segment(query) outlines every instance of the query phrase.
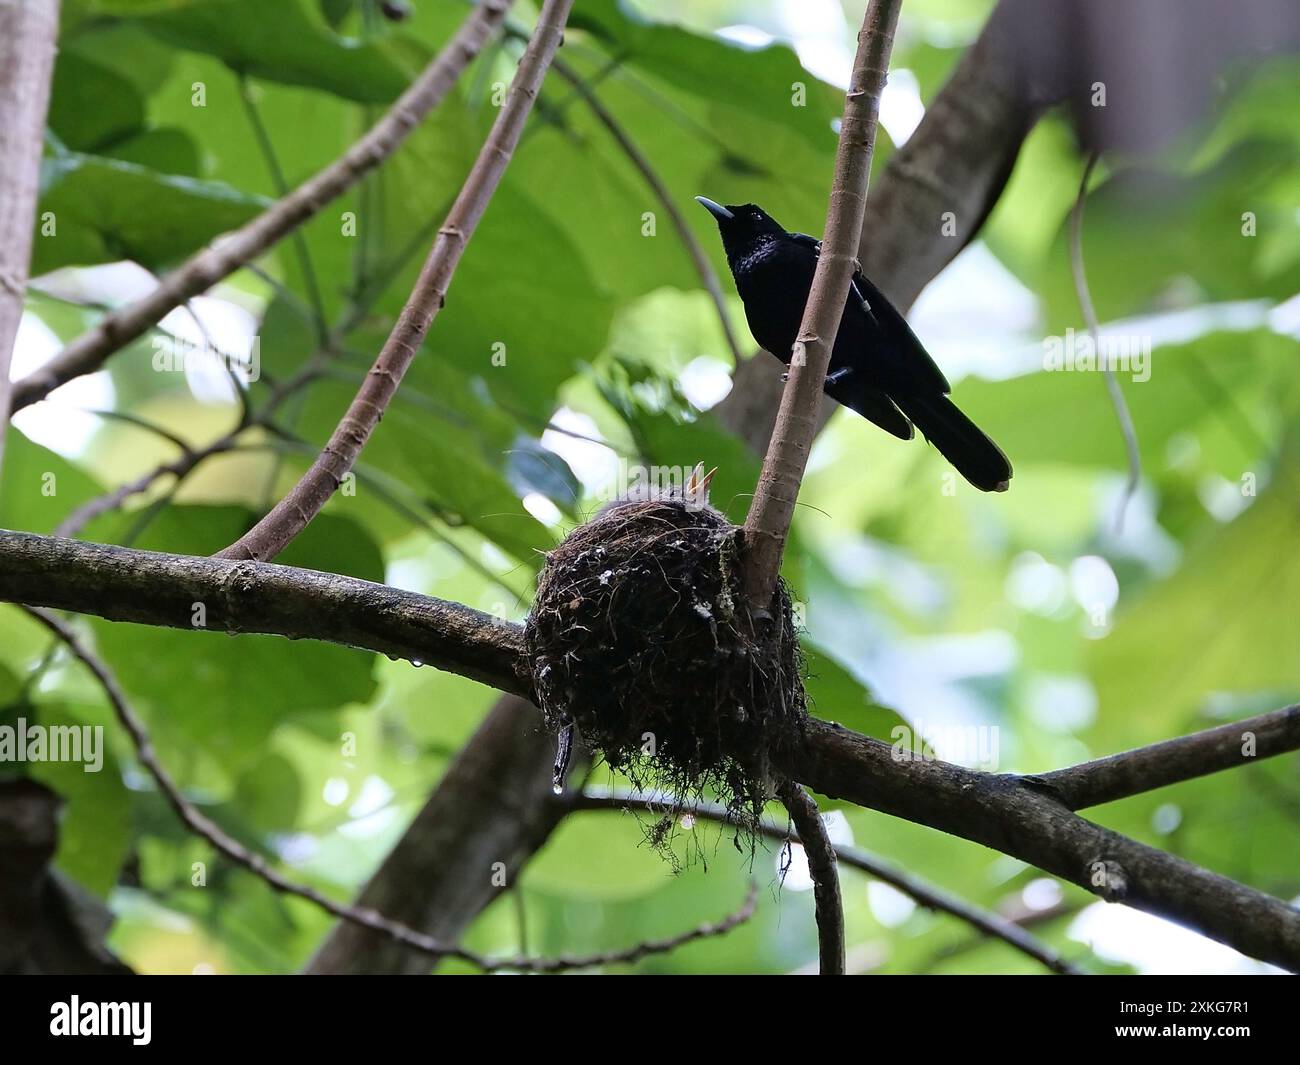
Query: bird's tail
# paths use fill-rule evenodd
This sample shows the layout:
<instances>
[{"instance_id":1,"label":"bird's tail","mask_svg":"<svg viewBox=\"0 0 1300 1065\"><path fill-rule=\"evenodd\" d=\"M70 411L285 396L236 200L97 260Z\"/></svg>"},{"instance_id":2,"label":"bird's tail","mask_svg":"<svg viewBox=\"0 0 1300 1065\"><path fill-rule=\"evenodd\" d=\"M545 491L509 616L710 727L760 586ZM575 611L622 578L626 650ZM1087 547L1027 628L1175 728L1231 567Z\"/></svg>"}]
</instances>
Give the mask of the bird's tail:
<instances>
[{"instance_id":1,"label":"bird's tail","mask_svg":"<svg viewBox=\"0 0 1300 1065\"><path fill-rule=\"evenodd\" d=\"M892 396L895 402L925 436L972 485L983 491L1007 491L1012 473L1011 464L999 447L953 404L946 395L936 394L932 396Z\"/></svg>"}]
</instances>

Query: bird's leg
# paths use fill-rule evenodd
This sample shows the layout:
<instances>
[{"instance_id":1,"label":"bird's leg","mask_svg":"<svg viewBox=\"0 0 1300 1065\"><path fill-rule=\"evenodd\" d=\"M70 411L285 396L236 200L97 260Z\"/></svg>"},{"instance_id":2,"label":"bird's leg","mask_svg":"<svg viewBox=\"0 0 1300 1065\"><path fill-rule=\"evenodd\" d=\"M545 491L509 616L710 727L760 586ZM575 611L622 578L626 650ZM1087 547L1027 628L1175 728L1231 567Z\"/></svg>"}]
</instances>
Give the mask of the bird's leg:
<instances>
[{"instance_id":1,"label":"bird's leg","mask_svg":"<svg viewBox=\"0 0 1300 1065\"><path fill-rule=\"evenodd\" d=\"M828 374L824 381L825 386L831 386L848 379L853 374L853 367L843 367ZM788 381L790 374L787 372L781 375L781 381L784 383Z\"/></svg>"}]
</instances>

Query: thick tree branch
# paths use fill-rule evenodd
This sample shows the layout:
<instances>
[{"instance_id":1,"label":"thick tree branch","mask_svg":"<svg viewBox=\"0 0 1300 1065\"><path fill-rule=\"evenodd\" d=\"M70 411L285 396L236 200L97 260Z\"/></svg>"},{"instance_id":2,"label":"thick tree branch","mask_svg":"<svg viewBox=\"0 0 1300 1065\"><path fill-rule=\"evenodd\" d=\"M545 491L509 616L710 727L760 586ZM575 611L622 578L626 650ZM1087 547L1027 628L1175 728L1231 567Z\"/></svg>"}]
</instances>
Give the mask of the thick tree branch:
<instances>
[{"instance_id":1,"label":"thick tree branch","mask_svg":"<svg viewBox=\"0 0 1300 1065\"><path fill-rule=\"evenodd\" d=\"M981 908L860 848L838 845L833 848L838 861L893 887L927 909L956 917L984 935L1001 940L1059 974L1078 975L1082 972L1015 922L995 912ZM637 805L653 812L664 809L725 825L734 825L734 815L722 804L704 801L689 802L672 796L617 791L605 792L589 787L566 802L576 811L626 811ZM779 842L790 840L803 844L801 836L791 836L786 825L763 819L756 829L765 838Z\"/></svg>"},{"instance_id":2,"label":"thick tree branch","mask_svg":"<svg viewBox=\"0 0 1300 1065\"><path fill-rule=\"evenodd\" d=\"M901 0L871 0L862 28L843 115L823 242L774 430L745 525L745 593L752 610L766 611L772 600L799 488L817 429L824 381L854 270L858 243L861 238L867 187L874 146L880 96L884 86Z\"/></svg>"},{"instance_id":3,"label":"thick tree branch","mask_svg":"<svg viewBox=\"0 0 1300 1065\"><path fill-rule=\"evenodd\" d=\"M45 125L58 32L59 0L11 0L0 3L0 425L7 424L10 410L10 367L13 347L23 312L34 230ZM3 434L0 434L0 462L3 458Z\"/></svg>"},{"instance_id":4,"label":"thick tree branch","mask_svg":"<svg viewBox=\"0 0 1300 1065\"><path fill-rule=\"evenodd\" d=\"M786 767L789 774L826 795L843 799L975 841L1018 858L1101 896L1178 922L1253 957L1300 972L1300 910L1277 899L1094 824L1072 812L1035 778L983 773L935 761L895 759L892 746L816 720L810 726L808 747Z\"/></svg>"},{"instance_id":5,"label":"thick tree branch","mask_svg":"<svg viewBox=\"0 0 1300 1065\"><path fill-rule=\"evenodd\" d=\"M62 608L112 619L190 629L196 603L206 604L207 627L223 631L269 633L341 643L429 664L531 699L520 627L452 603L344 577L273 565L152 553L0 531L0 600ZM1088 796L1084 770L1062 771L1056 780L983 773L933 761L897 759L891 746L816 719L809 724L806 746L777 768L812 789L980 843L1020 859L1102 896L1176 921L1259 959L1300 971L1300 911L1279 900L1089 822L1071 811L1058 795ZM1117 761L1176 759L1180 768L1157 774L1156 786L1230 766L1219 728L1217 741L1189 737L1174 743L1200 750L1200 758L1137 751L1098 763L1107 781L1092 796L1117 797L1129 787L1114 784ZM1292 725L1282 730L1270 723L1258 757L1282 753L1300 741Z\"/></svg>"},{"instance_id":6,"label":"thick tree branch","mask_svg":"<svg viewBox=\"0 0 1300 1065\"><path fill-rule=\"evenodd\" d=\"M1300 749L1300 703L1260 715L1045 774L1033 779L1049 787L1062 803L1073 810L1089 808L1209 774L1248 765L1259 760Z\"/></svg>"},{"instance_id":7,"label":"thick tree branch","mask_svg":"<svg viewBox=\"0 0 1300 1065\"><path fill-rule=\"evenodd\" d=\"M430 665L522 695L532 688L523 675L519 628L464 606L348 577L270 564L175 555L0 531L0 599L97 615L108 619L175 628L258 633L324 640ZM196 607L202 604L202 625L195 625Z\"/></svg>"},{"instance_id":8,"label":"thick tree branch","mask_svg":"<svg viewBox=\"0 0 1300 1065\"><path fill-rule=\"evenodd\" d=\"M546 0L503 106L465 182L438 234L408 300L368 375L319 456L291 491L243 537L218 554L221 558L272 559L319 513L352 467L387 408L444 302L457 266L508 165L555 52L559 49L572 0Z\"/></svg>"},{"instance_id":9,"label":"thick tree branch","mask_svg":"<svg viewBox=\"0 0 1300 1065\"><path fill-rule=\"evenodd\" d=\"M396 151L416 125L441 102L505 16L510 0L480 0L456 34L383 117L346 153L235 232L199 252L170 274L148 295L103 317L94 327L71 342L48 364L15 385L12 409L17 410L44 398L54 389L76 377L97 370L108 357L150 329L167 314L256 258L312 217ZM30 6L25 2L13 6L21 10Z\"/></svg>"}]
</instances>

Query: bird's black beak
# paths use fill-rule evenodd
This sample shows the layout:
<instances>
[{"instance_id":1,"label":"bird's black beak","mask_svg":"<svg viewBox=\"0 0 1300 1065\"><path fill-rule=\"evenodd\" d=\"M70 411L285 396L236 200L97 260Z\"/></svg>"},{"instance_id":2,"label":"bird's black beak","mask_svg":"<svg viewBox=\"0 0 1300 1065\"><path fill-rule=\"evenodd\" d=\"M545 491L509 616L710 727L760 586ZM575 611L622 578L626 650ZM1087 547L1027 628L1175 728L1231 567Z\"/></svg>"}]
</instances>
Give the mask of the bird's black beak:
<instances>
[{"instance_id":1,"label":"bird's black beak","mask_svg":"<svg viewBox=\"0 0 1300 1065\"><path fill-rule=\"evenodd\" d=\"M734 219L734 214L724 206L703 196L696 196L695 200L704 207L720 221L726 221Z\"/></svg>"}]
</instances>

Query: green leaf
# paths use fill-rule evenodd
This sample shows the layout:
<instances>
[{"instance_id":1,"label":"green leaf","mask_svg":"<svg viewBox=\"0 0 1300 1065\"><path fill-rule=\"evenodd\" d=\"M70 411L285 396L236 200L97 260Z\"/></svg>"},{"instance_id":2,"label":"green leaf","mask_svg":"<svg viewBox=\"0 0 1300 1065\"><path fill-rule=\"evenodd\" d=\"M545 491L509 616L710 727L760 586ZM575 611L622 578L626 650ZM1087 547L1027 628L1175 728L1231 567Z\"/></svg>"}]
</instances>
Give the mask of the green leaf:
<instances>
[{"instance_id":1,"label":"green leaf","mask_svg":"<svg viewBox=\"0 0 1300 1065\"><path fill-rule=\"evenodd\" d=\"M141 17L140 24L161 39L183 48L216 56L235 71L283 83L320 89L360 103L387 103L407 87L408 73L387 45L336 35L313 7L300 0L278 0L273 5L256 0L209 0Z\"/></svg>"},{"instance_id":2,"label":"green leaf","mask_svg":"<svg viewBox=\"0 0 1300 1065\"><path fill-rule=\"evenodd\" d=\"M708 100L720 109L747 112L784 123L811 140L831 139L831 122L841 114L842 94L811 77L788 46L774 45L759 49L748 49L671 26L639 20L616 0L589 0L578 6L569 20L573 28L587 30L622 60L699 100ZM746 161L765 169L771 157L766 146L749 145ZM801 84L805 90L802 103L797 103L796 89Z\"/></svg>"},{"instance_id":3,"label":"green leaf","mask_svg":"<svg viewBox=\"0 0 1300 1065\"><path fill-rule=\"evenodd\" d=\"M806 639L802 643L805 657L806 689L811 701L810 712L819 718L835 722L845 727L886 742L892 742L891 732L897 726L907 724L897 712L878 703L869 688L829 654Z\"/></svg>"},{"instance_id":4,"label":"green leaf","mask_svg":"<svg viewBox=\"0 0 1300 1065\"><path fill-rule=\"evenodd\" d=\"M1293 606L1300 598L1300 558L1294 548L1300 537L1300 515L1294 503L1297 468L1294 459L1277 470L1274 484L1234 521L1216 529L1193 547L1175 574L1149 587L1133 604L1122 609L1111 632L1093 646L1089 667L1098 692L1102 719L1112 724L1106 735L1114 749L1184 731L1183 722L1214 708L1216 698L1228 709L1260 691L1279 706L1300 696L1300 620Z\"/></svg>"},{"instance_id":5,"label":"green leaf","mask_svg":"<svg viewBox=\"0 0 1300 1065\"><path fill-rule=\"evenodd\" d=\"M1243 211L1254 209L1259 233L1280 229L1294 242L1300 231L1293 208L1300 186L1294 179L1300 146L1273 141L1242 142L1206 170L1190 175L1134 168L1121 171L1090 192L1085 208L1083 247L1090 293L1102 323L1155 308L1162 302L1206 302L1265 297L1282 301L1300 289L1300 259L1279 270L1264 259L1266 245L1243 233ZM1068 221L1059 231L1040 284L1051 332L1078 325L1081 317L1068 255ZM1273 188L1284 178L1292 194L1279 202ZM1185 291L1187 278L1195 284L1194 295L1170 290L1177 281Z\"/></svg>"},{"instance_id":6,"label":"green leaf","mask_svg":"<svg viewBox=\"0 0 1300 1065\"><path fill-rule=\"evenodd\" d=\"M47 122L50 128L69 149L90 152L100 150L142 129L145 119L144 99L129 81L109 68L73 52L63 52L58 58L53 77Z\"/></svg>"},{"instance_id":7,"label":"green leaf","mask_svg":"<svg viewBox=\"0 0 1300 1065\"><path fill-rule=\"evenodd\" d=\"M672 865L651 848L645 836L656 820L649 813L635 815L593 815L566 818L537 856L529 863L526 876L529 888L555 892L584 899L616 899L642 896L659 887L672 876ZM617 853L618 861L610 861L610 855Z\"/></svg>"},{"instance_id":8,"label":"green leaf","mask_svg":"<svg viewBox=\"0 0 1300 1065\"><path fill-rule=\"evenodd\" d=\"M0 526L8 529L45 534L51 532L76 506L100 493L100 488L88 475L62 457L30 441L11 425L6 435L3 469L0 473Z\"/></svg>"},{"instance_id":9,"label":"green leaf","mask_svg":"<svg viewBox=\"0 0 1300 1065\"><path fill-rule=\"evenodd\" d=\"M122 781L121 771L110 744L118 725L106 707L77 707L45 702L25 713L29 725L79 730L84 744L87 730L100 757L98 767L89 758L91 747L82 747L82 761L49 761L29 764L30 774L57 792L67 803L60 825L56 865L83 886L105 898L114 887L129 847L132 820L130 795Z\"/></svg>"},{"instance_id":10,"label":"green leaf","mask_svg":"<svg viewBox=\"0 0 1300 1065\"><path fill-rule=\"evenodd\" d=\"M159 172L175 176L198 177L201 169L199 147L187 132L172 128L146 130L116 143L107 153L115 158Z\"/></svg>"},{"instance_id":11,"label":"green leaf","mask_svg":"<svg viewBox=\"0 0 1300 1065\"><path fill-rule=\"evenodd\" d=\"M1186 343L1151 347L1151 335L1127 338L1147 345L1148 380L1135 380L1132 371L1116 374L1134 420L1145 469L1162 468L1169 438L1212 421L1234 417L1232 397L1271 391L1284 379L1300 348L1295 340L1261 329L1247 332L1213 332ZM1018 469L1031 463L1058 463L1120 469L1126 467L1126 449L1101 372L1093 372L1042 371L1000 381L968 380L961 382L953 396L964 411L996 440ZM1088 341L1086 334L1075 334L1076 344ZM1067 423L1071 431L1059 431Z\"/></svg>"},{"instance_id":12,"label":"green leaf","mask_svg":"<svg viewBox=\"0 0 1300 1065\"><path fill-rule=\"evenodd\" d=\"M43 161L39 212L53 214L56 231L44 236L38 228L33 250L32 272L35 276L65 265L86 265L129 258L154 271L173 264L220 234L233 230L259 213L268 203L221 184L161 173L130 162L75 153L62 153Z\"/></svg>"}]
</instances>

